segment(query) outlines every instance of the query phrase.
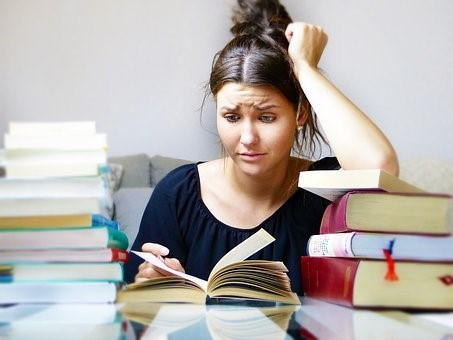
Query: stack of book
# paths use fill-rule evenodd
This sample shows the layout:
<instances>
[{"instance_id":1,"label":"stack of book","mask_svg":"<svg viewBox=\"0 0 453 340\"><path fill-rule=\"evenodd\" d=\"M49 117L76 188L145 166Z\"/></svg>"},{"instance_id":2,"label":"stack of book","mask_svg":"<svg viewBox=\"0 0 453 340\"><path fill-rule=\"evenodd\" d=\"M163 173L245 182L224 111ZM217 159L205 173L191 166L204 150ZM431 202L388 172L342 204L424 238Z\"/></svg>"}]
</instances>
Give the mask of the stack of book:
<instances>
[{"instance_id":1,"label":"stack of book","mask_svg":"<svg viewBox=\"0 0 453 340\"><path fill-rule=\"evenodd\" d=\"M448 194L424 192L408 183L381 170L341 170L337 171L315 171L301 172L298 186L332 201L325 211L321 222L320 233L311 237L307 247L307 255L301 258L304 292L307 296L347 306L361 308L386 308L440 310L453 310L453 196Z\"/></svg>"},{"instance_id":2,"label":"stack of book","mask_svg":"<svg viewBox=\"0 0 453 340\"><path fill-rule=\"evenodd\" d=\"M96 132L95 122L12 122L5 136L2 165L4 174L0 179L0 304L20 303L89 302L114 302L119 284L123 279L122 263L128 260L128 240L115 221L111 220L108 210L111 204L106 157L106 136Z\"/></svg>"}]
</instances>

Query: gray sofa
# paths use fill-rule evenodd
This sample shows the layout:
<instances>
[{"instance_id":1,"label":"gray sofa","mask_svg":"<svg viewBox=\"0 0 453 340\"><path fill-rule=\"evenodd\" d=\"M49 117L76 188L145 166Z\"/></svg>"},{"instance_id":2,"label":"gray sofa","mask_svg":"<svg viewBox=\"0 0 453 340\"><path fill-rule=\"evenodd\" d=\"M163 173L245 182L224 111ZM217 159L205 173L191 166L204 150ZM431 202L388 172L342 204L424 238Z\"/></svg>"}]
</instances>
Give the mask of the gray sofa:
<instances>
[{"instance_id":1,"label":"gray sofa","mask_svg":"<svg viewBox=\"0 0 453 340\"><path fill-rule=\"evenodd\" d=\"M113 194L113 207L112 218L119 222L121 229L125 232L129 239L129 249L132 244L137 234L143 212L155 186L169 171L181 165L192 162L187 160L161 156L157 155L151 157L143 153L124 156L110 157L108 161L112 171Z\"/></svg>"}]
</instances>

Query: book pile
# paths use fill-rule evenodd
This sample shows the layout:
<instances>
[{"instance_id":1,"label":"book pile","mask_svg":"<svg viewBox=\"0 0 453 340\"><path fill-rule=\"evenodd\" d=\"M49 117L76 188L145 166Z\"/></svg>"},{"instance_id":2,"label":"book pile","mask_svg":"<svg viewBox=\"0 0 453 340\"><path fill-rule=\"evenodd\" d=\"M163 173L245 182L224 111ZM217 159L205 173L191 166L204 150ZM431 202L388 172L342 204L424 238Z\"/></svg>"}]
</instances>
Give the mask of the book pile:
<instances>
[{"instance_id":1,"label":"book pile","mask_svg":"<svg viewBox=\"0 0 453 340\"><path fill-rule=\"evenodd\" d=\"M453 310L453 196L448 194L424 192L399 178L379 170L340 170L338 171L309 171L301 173L299 180L299 186L326 198L332 201L327 207L322 218L319 235L313 235L308 242L307 255L301 258L304 292L307 296L346 306L361 308L396 308L400 309Z\"/></svg>"},{"instance_id":2,"label":"book pile","mask_svg":"<svg viewBox=\"0 0 453 340\"><path fill-rule=\"evenodd\" d=\"M128 238L110 217L111 200L106 151L106 136L96 132L95 122L12 122L5 137L2 163L3 175L0 179L0 304L23 303L44 303L65 302L72 303L113 302L116 297L118 285L123 279L122 263L128 260Z\"/></svg>"}]
</instances>

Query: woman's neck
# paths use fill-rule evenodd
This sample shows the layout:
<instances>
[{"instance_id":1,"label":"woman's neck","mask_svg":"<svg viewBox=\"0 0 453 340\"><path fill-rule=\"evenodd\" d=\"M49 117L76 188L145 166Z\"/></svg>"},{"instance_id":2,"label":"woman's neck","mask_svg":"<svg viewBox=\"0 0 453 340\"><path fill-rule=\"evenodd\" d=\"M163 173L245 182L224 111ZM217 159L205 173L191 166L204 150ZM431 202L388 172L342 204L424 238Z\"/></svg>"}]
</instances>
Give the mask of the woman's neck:
<instances>
[{"instance_id":1,"label":"woman's neck","mask_svg":"<svg viewBox=\"0 0 453 340\"><path fill-rule=\"evenodd\" d=\"M268 201L271 205L282 201L286 201L294 192L297 188L297 181L298 175L301 169L301 164L302 160L290 157L286 161L279 164L278 168L274 168L272 172L258 176L246 174L239 170L238 168L230 158L225 158L225 173L226 179L234 188L238 192L249 198L259 201Z\"/></svg>"}]
</instances>

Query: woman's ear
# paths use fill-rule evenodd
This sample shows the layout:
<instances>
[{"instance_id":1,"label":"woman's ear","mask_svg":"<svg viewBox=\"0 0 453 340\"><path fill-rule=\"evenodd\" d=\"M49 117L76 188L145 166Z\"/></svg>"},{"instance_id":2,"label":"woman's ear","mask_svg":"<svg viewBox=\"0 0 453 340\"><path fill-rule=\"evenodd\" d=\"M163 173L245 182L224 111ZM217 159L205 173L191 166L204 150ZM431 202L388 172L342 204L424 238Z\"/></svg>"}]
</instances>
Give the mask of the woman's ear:
<instances>
[{"instance_id":1,"label":"woman's ear","mask_svg":"<svg viewBox=\"0 0 453 340\"><path fill-rule=\"evenodd\" d=\"M296 122L298 127L305 125L306 121L307 121L309 112L307 107L305 105L301 105L297 116L297 122Z\"/></svg>"}]
</instances>

